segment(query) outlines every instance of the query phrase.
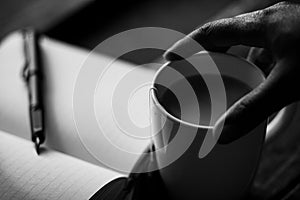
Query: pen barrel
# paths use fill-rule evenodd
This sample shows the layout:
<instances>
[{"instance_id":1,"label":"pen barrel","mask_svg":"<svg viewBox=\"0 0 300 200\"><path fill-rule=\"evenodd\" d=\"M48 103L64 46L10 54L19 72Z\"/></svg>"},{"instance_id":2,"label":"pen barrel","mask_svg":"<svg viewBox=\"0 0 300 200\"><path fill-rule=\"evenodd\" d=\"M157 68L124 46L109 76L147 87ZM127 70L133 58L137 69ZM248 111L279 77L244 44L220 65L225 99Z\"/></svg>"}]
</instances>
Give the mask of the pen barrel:
<instances>
[{"instance_id":1,"label":"pen barrel","mask_svg":"<svg viewBox=\"0 0 300 200\"><path fill-rule=\"evenodd\" d=\"M27 72L27 81L29 93L29 108L31 128L32 137L32 141L36 142L37 137L39 139L39 143L43 143L45 139L44 126L44 118L42 92L42 71L41 67L39 51L38 42L38 38L36 34L33 30L27 30L25 37L26 45L26 53L28 65Z\"/></svg>"},{"instance_id":2,"label":"pen barrel","mask_svg":"<svg viewBox=\"0 0 300 200\"><path fill-rule=\"evenodd\" d=\"M37 70L35 73L30 75L29 77L28 84L29 90L29 94L30 106L33 107L40 107L42 108L42 88L41 78L39 73Z\"/></svg>"},{"instance_id":3,"label":"pen barrel","mask_svg":"<svg viewBox=\"0 0 300 200\"><path fill-rule=\"evenodd\" d=\"M29 110L30 114L32 134L32 140L35 141L37 136L40 141L40 143L43 143L45 139L44 128L44 115L43 111L42 94L42 85L40 79L40 73L39 75L37 71L33 74L31 74L28 83L30 88L29 92L30 106Z\"/></svg>"}]
</instances>

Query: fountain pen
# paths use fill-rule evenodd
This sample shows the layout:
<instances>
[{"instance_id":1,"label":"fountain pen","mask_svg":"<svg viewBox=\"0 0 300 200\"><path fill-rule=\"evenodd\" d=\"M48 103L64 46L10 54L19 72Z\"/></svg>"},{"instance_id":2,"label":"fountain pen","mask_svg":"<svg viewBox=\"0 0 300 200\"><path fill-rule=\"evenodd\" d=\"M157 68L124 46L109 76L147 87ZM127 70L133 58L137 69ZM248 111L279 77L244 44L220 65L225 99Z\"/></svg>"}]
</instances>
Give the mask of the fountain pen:
<instances>
[{"instance_id":1,"label":"fountain pen","mask_svg":"<svg viewBox=\"0 0 300 200\"><path fill-rule=\"evenodd\" d=\"M44 118L44 114L42 94L42 69L40 57L40 53L38 43L38 35L34 30L30 29L26 29L23 33L24 39L24 43L26 62L23 75L26 81L28 90L29 98L29 110L30 120L31 134L31 138L34 143L37 154L39 155L40 151L40 145L45 141Z\"/></svg>"}]
</instances>

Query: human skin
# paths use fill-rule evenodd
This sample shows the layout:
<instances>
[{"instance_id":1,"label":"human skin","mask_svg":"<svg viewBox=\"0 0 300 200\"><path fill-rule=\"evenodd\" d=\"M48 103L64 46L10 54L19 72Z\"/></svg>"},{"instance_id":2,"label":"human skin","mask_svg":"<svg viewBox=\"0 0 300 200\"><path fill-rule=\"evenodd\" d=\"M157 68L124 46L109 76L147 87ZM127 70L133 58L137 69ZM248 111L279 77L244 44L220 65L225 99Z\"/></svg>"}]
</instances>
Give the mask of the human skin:
<instances>
[{"instance_id":1,"label":"human skin","mask_svg":"<svg viewBox=\"0 0 300 200\"><path fill-rule=\"evenodd\" d=\"M216 134L221 131L222 133L218 139L218 143L223 144L229 143L241 137L246 134L273 113L293 102L300 100L300 68L299 64L300 58L300 3L281 2L270 7L260 10L240 15L230 18L222 19L207 23L192 32L177 42L165 52L164 58L169 61L174 61L183 58L178 56L175 52L183 52L183 57L188 57L196 53L191 47L192 39L201 44L206 50L224 52L234 45L244 45L252 47L248 58L259 66L267 75L266 80L253 90L237 102L219 119L214 128Z\"/></svg>"}]
</instances>

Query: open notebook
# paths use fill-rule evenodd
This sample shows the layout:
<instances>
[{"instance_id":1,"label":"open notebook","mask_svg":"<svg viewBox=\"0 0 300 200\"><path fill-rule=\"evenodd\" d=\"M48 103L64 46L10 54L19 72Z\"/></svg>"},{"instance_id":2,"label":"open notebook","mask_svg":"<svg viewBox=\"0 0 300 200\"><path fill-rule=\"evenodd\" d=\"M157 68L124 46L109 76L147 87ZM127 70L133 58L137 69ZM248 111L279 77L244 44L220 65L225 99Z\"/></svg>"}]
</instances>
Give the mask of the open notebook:
<instances>
[{"instance_id":1,"label":"open notebook","mask_svg":"<svg viewBox=\"0 0 300 200\"><path fill-rule=\"evenodd\" d=\"M21 33L17 32L10 35L0 43L0 130L0 183L0 199L88 199L93 193L101 188L104 184L117 177L127 176L130 171L116 171L107 168L89 152L88 148L84 145L76 130L72 107L72 96L75 82L81 66L88 55L88 51L47 38L42 38L40 42L42 53L44 73L46 74L45 83L45 100L46 150L40 156L36 155L33 145L30 140L30 132L28 108L28 96L26 88L21 76L24 65L23 40ZM123 140L124 133L110 126L112 136L122 143L132 148L134 152L143 152L151 142L147 139L139 140ZM104 67L102 63L108 57L100 54L91 56L89 62L90 68L94 70ZM121 158L117 156L114 158L125 162L129 170L134 165L141 154L137 154ZM140 68L136 75L143 78L151 79L157 69L145 68ZM114 66L114 70L124 72L132 70L135 66L129 63L118 61ZM138 102L134 108L138 111L149 109L148 102ZM103 145L100 139L96 145ZM106 116L113 114L107 111ZM110 154L104 151L99 153ZM101 91L105 93L110 91Z\"/></svg>"},{"instance_id":2,"label":"open notebook","mask_svg":"<svg viewBox=\"0 0 300 200\"><path fill-rule=\"evenodd\" d=\"M48 149L44 149L41 156L37 156L32 143L29 141L1 131L0 134L0 200L13 199L20 200L26 199L30 200L35 199L62 199L77 199L79 200L88 199L98 190L108 182L116 178L124 176L123 174L104 168L99 167L59 152Z\"/></svg>"}]
</instances>

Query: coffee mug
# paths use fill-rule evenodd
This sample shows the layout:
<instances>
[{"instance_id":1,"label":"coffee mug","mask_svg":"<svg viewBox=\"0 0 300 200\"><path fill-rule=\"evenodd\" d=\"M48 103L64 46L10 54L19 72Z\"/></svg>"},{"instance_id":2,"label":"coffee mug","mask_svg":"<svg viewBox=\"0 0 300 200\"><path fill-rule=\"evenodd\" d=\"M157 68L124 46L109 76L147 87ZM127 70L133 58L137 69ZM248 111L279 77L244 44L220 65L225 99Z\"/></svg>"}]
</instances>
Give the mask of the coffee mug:
<instances>
[{"instance_id":1,"label":"coffee mug","mask_svg":"<svg viewBox=\"0 0 300 200\"><path fill-rule=\"evenodd\" d=\"M152 133L155 149L154 153L159 167L161 176L172 199L239 199L245 194L256 172L265 138L267 127L267 119L246 135L229 144L223 145L215 143L205 155L201 154L201 147L205 146L203 142L205 137L210 136L215 122L233 103L260 84L265 79L261 70L246 60L229 54L215 53L203 51L187 59L166 64L157 71L150 90L150 105ZM285 109L274 120L281 121L288 117ZM273 133L282 128L273 124L271 128L267 129Z\"/></svg>"}]
</instances>

